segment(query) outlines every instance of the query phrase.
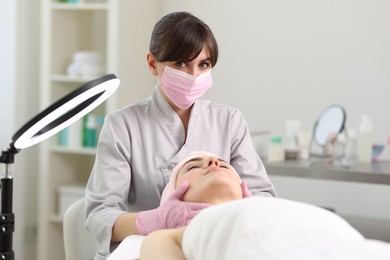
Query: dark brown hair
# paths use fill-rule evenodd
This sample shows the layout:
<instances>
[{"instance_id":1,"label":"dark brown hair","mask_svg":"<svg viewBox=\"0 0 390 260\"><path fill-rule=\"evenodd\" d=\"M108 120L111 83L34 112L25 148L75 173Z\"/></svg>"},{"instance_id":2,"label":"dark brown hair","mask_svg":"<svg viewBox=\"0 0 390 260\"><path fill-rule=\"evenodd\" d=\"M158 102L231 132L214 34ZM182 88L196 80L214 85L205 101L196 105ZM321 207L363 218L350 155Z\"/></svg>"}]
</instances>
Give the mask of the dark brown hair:
<instances>
[{"instance_id":1,"label":"dark brown hair","mask_svg":"<svg viewBox=\"0 0 390 260\"><path fill-rule=\"evenodd\" d=\"M150 51L154 56L156 60L160 62L167 61L177 61L186 62L194 60L201 52L205 44L208 47L210 55L210 59L212 67L216 64L218 57L218 48L216 40L210 28L201 20L189 13L185 12L174 12L162 17L155 25L152 33L150 45Z\"/></svg>"}]
</instances>

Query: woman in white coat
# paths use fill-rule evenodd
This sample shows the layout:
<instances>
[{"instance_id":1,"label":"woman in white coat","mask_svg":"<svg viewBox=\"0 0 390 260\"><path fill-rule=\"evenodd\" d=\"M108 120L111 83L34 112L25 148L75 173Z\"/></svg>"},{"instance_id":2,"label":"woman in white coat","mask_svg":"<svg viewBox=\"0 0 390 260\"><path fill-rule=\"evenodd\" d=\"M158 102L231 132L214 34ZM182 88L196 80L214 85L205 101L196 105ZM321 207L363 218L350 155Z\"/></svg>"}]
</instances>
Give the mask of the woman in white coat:
<instances>
[{"instance_id":1,"label":"woman in white coat","mask_svg":"<svg viewBox=\"0 0 390 260\"><path fill-rule=\"evenodd\" d=\"M212 85L211 71L217 62L218 54L218 46L211 30L203 21L186 12L175 12L162 17L153 29L150 46L150 51L147 55L147 63L152 74L157 77L158 83L149 99L136 102L108 115L103 126L98 144L95 163L87 185L86 196L86 227L96 238L100 245L95 259L105 259L120 241L132 234L146 235L154 230L184 226L202 209L210 205L206 203L184 202L182 198L186 191L185 189L177 193L174 200L159 206L161 195L175 165L186 155L193 151L201 150L210 151L231 164L247 184L252 195L267 196L275 196L275 190L267 175L264 165L253 147L247 124L239 110L233 107L199 99ZM173 212L169 207L181 209Z\"/></svg>"}]
</instances>

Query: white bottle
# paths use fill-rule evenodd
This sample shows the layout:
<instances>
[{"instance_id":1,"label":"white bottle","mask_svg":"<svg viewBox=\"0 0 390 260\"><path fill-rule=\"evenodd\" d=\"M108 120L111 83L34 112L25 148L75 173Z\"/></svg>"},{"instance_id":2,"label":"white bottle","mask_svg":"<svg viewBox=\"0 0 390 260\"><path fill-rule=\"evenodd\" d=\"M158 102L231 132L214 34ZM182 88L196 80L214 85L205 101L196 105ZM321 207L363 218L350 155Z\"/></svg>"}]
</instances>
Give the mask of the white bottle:
<instances>
[{"instance_id":1,"label":"white bottle","mask_svg":"<svg viewBox=\"0 0 390 260\"><path fill-rule=\"evenodd\" d=\"M96 147L97 141L97 123L96 116L93 114L89 114L88 116L87 114L87 119L85 127L85 140L84 146L87 147L92 147L90 148Z\"/></svg>"},{"instance_id":2,"label":"white bottle","mask_svg":"<svg viewBox=\"0 0 390 260\"><path fill-rule=\"evenodd\" d=\"M82 120L77 120L77 121L70 126L69 125L68 138L68 143L69 147L74 148L78 148L82 147Z\"/></svg>"},{"instance_id":3,"label":"white bottle","mask_svg":"<svg viewBox=\"0 0 390 260\"><path fill-rule=\"evenodd\" d=\"M370 118L366 115L362 115L360 124L359 129L357 144L357 154L359 162L364 163L371 163L372 159L373 134L373 126L372 126Z\"/></svg>"},{"instance_id":4,"label":"white bottle","mask_svg":"<svg viewBox=\"0 0 390 260\"><path fill-rule=\"evenodd\" d=\"M357 159L357 133L356 129L348 129L347 132L347 137L345 151L344 157L345 161L345 163L350 165L355 163Z\"/></svg>"},{"instance_id":5,"label":"white bottle","mask_svg":"<svg viewBox=\"0 0 390 260\"><path fill-rule=\"evenodd\" d=\"M271 138L271 142L268 147L268 159L267 157L268 162L280 162L285 160L284 149L282 142L282 138L279 136L275 136Z\"/></svg>"}]
</instances>

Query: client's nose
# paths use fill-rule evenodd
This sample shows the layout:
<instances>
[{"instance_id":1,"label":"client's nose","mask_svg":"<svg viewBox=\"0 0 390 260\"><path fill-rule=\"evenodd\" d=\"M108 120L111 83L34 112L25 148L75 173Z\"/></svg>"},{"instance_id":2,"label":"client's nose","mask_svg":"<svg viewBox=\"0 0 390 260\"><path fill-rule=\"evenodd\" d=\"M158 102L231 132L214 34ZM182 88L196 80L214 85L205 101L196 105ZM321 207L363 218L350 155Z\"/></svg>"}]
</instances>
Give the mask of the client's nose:
<instances>
[{"instance_id":1,"label":"client's nose","mask_svg":"<svg viewBox=\"0 0 390 260\"><path fill-rule=\"evenodd\" d=\"M215 166L219 167L220 166L220 162L219 162L218 158L214 157L210 157L209 166Z\"/></svg>"}]
</instances>

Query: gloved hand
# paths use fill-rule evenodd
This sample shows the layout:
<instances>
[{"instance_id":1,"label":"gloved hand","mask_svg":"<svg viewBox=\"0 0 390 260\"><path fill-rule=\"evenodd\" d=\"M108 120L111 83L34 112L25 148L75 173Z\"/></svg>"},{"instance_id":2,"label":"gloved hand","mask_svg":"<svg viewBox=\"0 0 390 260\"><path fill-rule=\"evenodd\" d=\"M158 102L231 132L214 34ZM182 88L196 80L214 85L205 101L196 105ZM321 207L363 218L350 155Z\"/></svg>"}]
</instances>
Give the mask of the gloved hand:
<instances>
[{"instance_id":1,"label":"gloved hand","mask_svg":"<svg viewBox=\"0 0 390 260\"><path fill-rule=\"evenodd\" d=\"M182 199L189 186L188 182L183 182L175 192L161 205L155 209L144 211L139 212L136 219L136 227L140 235L146 235L153 231L158 230L164 229L181 227L187 225L192 218L203 209L209 207L211 204L202 203L188 202L182 201Z\"/></svg>"},{"instance_id":2,"label":"gloved hand","mask_svg":"<svg viewBox=\"0 0 390 260\"><path fill-rule=\"evenodd\" d=\"M251 197L252 195L247 186L246 182L242 181L241 184L242 191L243 195L243 198Z\"/></svg>"}]
</instances>

